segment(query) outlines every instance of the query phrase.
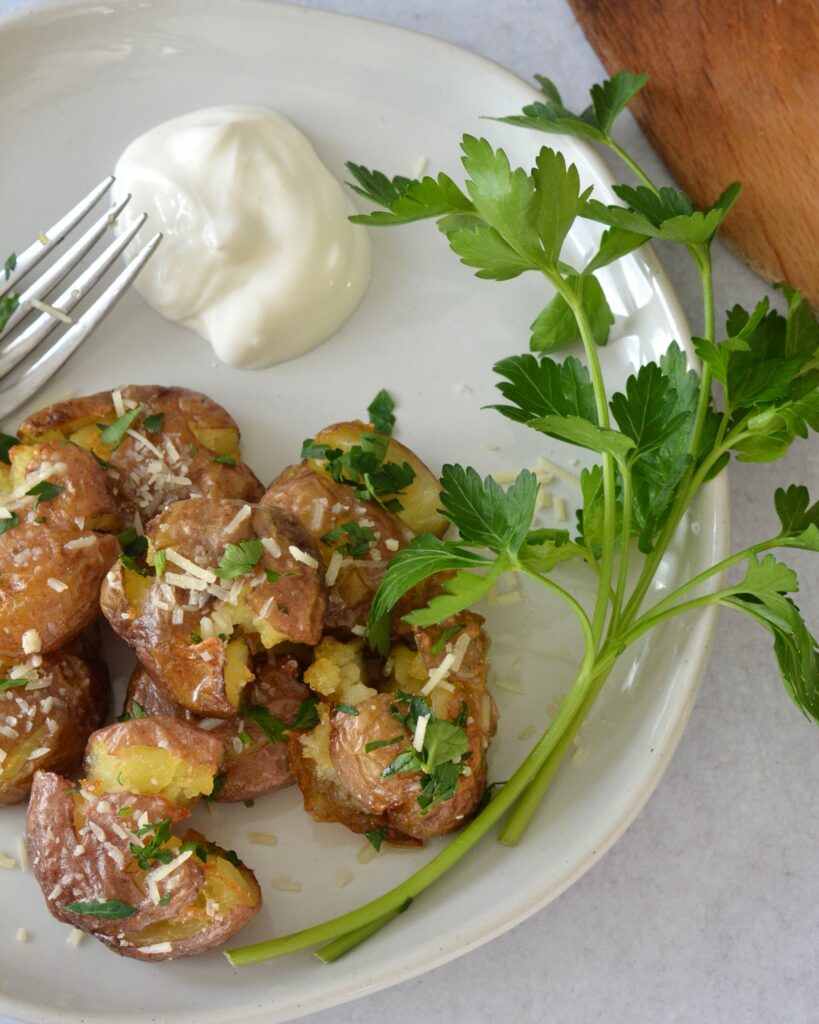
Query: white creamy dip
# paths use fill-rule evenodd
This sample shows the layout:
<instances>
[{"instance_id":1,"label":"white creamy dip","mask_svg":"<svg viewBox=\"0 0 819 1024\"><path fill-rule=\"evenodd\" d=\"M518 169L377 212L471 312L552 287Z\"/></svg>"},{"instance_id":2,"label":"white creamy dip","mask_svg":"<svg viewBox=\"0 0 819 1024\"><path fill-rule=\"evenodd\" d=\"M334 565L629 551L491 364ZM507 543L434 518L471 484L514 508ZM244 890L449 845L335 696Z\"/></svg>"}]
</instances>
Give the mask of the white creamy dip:
<instances>
[{"instance_id":1,"label":"white creamy dip","mask_svg":"<svg viewBox=\"0 0 819 1024\"><path fill-rule=\"evenodd\" d=\"M123 229L144 210L150 217L131 249L159 229L165 234L161 245L140 276L136 286L147 301L169 319L190 327L211 342L218 357L229 365L258 368L296 357L326 340L353 312L369 285L371 254L367 231L346 219L354 209L337 180L327 170L304 135L280 115L259 107L225 106L201 110L160 124L129 144L115 169L117 198L131 192L133 198L120 219Z\"/></svg>"}]
</instances>

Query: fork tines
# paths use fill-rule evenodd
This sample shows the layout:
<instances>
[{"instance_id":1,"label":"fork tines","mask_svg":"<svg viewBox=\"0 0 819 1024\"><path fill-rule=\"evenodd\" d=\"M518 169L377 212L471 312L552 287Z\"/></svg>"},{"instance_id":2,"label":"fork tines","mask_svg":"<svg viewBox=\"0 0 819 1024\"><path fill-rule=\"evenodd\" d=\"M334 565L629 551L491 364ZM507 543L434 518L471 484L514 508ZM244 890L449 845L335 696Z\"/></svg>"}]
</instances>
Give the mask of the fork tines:
<instances>
[{"instance_id":1,"label":"fork tines","mask_svg":"<svg viewBox=\"0 0 819 1024\"><path fill-rule=\"evenodd\" d=\"M102 236L113 226L130 199L127 195L104 213L35 281L17 295L18 303L0 331L0 379L5 377L61 323L70 324L70 329L65 332L9 385L0 391L0 418L5 417L32 396L62 365L122 297L159 244L162 234L154 235L118 276L77 321L69 313L94 286L122 253L145 223L146 215L142 214L120 235L52 301L44 301L49 294L90 251ZM110 175L16 258L13 269L6 268L6 280L0 279L0 298L5 295L86 216L109 190L115 179ZM30 325L18 331L13 330L37 308L42 312Z\"/></svg>"}]
</instances>

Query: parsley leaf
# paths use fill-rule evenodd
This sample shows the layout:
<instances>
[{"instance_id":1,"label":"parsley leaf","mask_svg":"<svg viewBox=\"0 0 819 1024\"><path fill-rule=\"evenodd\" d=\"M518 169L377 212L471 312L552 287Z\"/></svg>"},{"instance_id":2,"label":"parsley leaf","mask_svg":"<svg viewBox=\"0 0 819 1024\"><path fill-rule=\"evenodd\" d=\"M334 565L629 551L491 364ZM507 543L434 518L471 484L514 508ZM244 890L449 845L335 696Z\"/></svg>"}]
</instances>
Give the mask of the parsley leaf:
<instances>
[{"instance_id":1,"label":"parsley leaf","mask_svg":"<svg viewBox=\"0 0 819 1024\"><path fill-rule=\"evenodd\" d=\"M144 409L144 405L140 404L133 409L127 412L109 424L96 424L100 431L100 441L114 451L119 445L134 422Z\"/></svg>"},{"instance_id":2,"label":"parsley leaf","mask_svg":"<svg viewBox=\"0 0 819 1024\"><path fill-rule=\"evenodd\" d=\"M379 853L383 842L386 839L387 831L386 827L383 827L377 830L365 831L364 835L376 851Z\"/></svg>"},{"instance_id":3,"label":"parsley leaf","mask_svg":"<svg viewBox=\"0 0 819 1024\"><path fill-rule=\"evenodd\" d=\"M89 902L81 901L68 904L65 909L71 913L109 919L126 919L136 914L136 908L117 899L107 901L97 902Z\"/></svg>"},{"instance_id":4,"label":"parsley leaf","mask_svg":"<svg viewBox=\"0 0 819 1024\"><path fill-rule=\"evenodd\" d=\"M263 556L264 548L262 541L257 538L252 538L241 541L237 544L228 543L218 566L215 571L215 575L222 579L233 579L251 572Z\"/></svg>"},{"instance_id":5,"label":"parsley leaf","mask_svg":"<svg viewBox=\"0 0 819 1024\"><path fill-rule=\"evenodd\" d=\"M361 527L358 522L351 521L340 525L320 538L322 542L330 546L334 545L339 552L351 558L360 558L369 551L371 546L376 541L374 529L367 527ZM338 543L345 536L349 539L343 543Z\"/></svg>"},{"instance_id":6,"label":"parsley leaf","mask_svg":"<svg viewBox=\"0 0 819 1024\"><path fill-rule=\"evenodd\" d=\"M367 408L370 421L376 431L387 435L391 434L396 421L393 412L395 404L392 398L385 389L381 388Z\"/></svg>"},{"instance_id":7,"label":"parsley leaf","mask_svg":"<svg viewBox=\"0 0 819 1024\"><path fill-rule=\"evenodd\" d=\"M167 566L167 552L161 549L154 552L154 567L157 578L161 578L163 576Z\"/></svg>"},{"instance_id":8,"label":"parsley leaf","mask_svg":"<svg viewBox=\"0 0 819 1024\"><path fill-rule=\"evenodd\" d=\"M16 269L17 263L17 255L13 251L6 259L3 266L5 277L5 281L9 279L12 273Z\"/></svg>"},{"instance_id":9,"label":"parsley leaf","mask_svg":"<svg viewBox=\"0 0 819 1024\"><path fill-rule=\"evenodd\" d=\"M339 703L334 706L334 710L351 716L356 717L361 713L356 706L344 703Z\"/></svg>"},{"instance_id":10,"label":"parsley leaf","mask_svg":"<svg viewBox=\"0 0 819 1024\"><path fill-rule=\"evenodd\" d=\"M236 459L234 455L228 454L222 454L214 457L212 461L215 463L230 466L236 466Z\"/></svg>"},{"instance_id":11,"label":"parsley leaf","mask_svg":"<svg viewBox=\"0 0 819 1024\"><path fill-rule=\"evenodd\" d=\"M598 421L593 389L588 370L577 358L569 357L561 364L549 358L538 359L527 354L507 358L494 365L494 371L505 379L496 385L501 394L512 404L490 406L511 420L523 423L544 415L577 415L597 425Z\"/></svg>"},{"instance_id":12,"label":"parsley leaf","mask_svg":"<svg viewBox=\"0 0 819 1024\"><path fill-rule=\"evenodd\" d=\"M10 689L17 688L27 685L30 679L21 677L19 678L6 678L0 679L0 693Z\"/></svg>"},{"instance_id":13,"label":"parsley leaf","mask_svg":"<svg viewBox=\"0 0 819 1024\"><path fill-rule=\"evenodd\" d=\"M286 742L288 728L283 721L263 706L254 705L247 707L243 707L240 713L242 717L255 723L261 730L270 743Z\"/></svg>"},{"instance_id":14,"label":"parsley leaf","mask_svg":"<svg viewBox=\"0 0 819 1024\"><path fill-rule=\"evenodd\" d=\"M19 525L19 517L16 512L12 512L11 515L6 518L0 519L0 535L4 534L7 531L14 528Z\"/></svg>"},{"instance_id":15,"label":"parsley leaf","mask_svg":"<svg viewBox=\"0 0 819 1024\"><path fill-rule=\"evenodd\" d=\"M63 487L52 483L48 481L42 481L25 492L27 496L32 496L36 498L33 504L33 510L36 511L42 503L50 501L65 490Z\"/></svg>"},{"instance_id":16,"label":"parsley leaf","mask_svg":"<svg viewBox=\"0 0 819 1024\"><path fill-rule=\"evenodd\" d=\"M480 546L485 546L498 553L517 550L528 532L533 516L538 487L537 477L528 470L522 470L515 481L506 491L489 475L482 480L476 471L470 467L465 469L458 465L444 465L441 476L441 514L458 528L463 541Z\"/></svg>"},{"instance_id":17,"label":"parsley leaf","mask_svg":"<svg viewBox=\"0 0 819 1024\"><path fill-rule=\"evenodd\" d=\"M468 199L448 176L442 173L435 180L431 177L415 180L399 176L391 179L382 173L348 162L346 165L358 184L350 186L356 193L386 208L389 212L377 212L349 217L352 222L374 227L400 225L423 219L441 217L453 213L470 213L475 209Z\"/></svg>"},{"instance_id":18,"label":"parsley leaf","mask_svg":"<svg viewBox=\"0 0 819 1024\"><path fill-rule=\"evenodd\" d=\"M21 443L17 437L0 432L0 461L6 464L10 464L10 459L9 452L12 447Z\"/></svg>"},{"instance_id":19,"label":"parsley leaf","mask_svg":"<svg viewBox=\"0 0 819 1024\"><path fill-rule=\"evenodd\" d=\"M803 533L813 526L819 528L819 500L811 506L809 494L807 487L799 485L790 485L786 490L779 488L775 491L774 500L776 511L782 527L782 534L786 536L795 536Z\"/></svg>"},{"instance_id":20,"label":"parsley leaf","mask_svg":"<svg viewBox=\"0 0 819 1024\"><path fill-rule=\"evenodd\" d=\"M155 433L161 431L164 423L164 413L160 412L146 416L142 421L142 425L148 432Z\"/></svg>"},{"instance_id":21,"label":"parsley leaf","mask_svg":"<svg viewBox=\"0 0 819 1024\"><path fill-rule=\"evenodd\" d=\"M144 535L138 534L134 527L129 527L117 534L117 538L122 548L124 553L132 558L136 558L144 555L148 547L148 540Z\"/></svg>"},{"instance_id":22,"label":"parsley leaf","mask_svg":"<svg viewBox=\"0 0 819 1024\"><path fill-rule=\"evenodd\" d=\"M319 718L317 710L318 701L314 698L306 698L301 703L296 716L290 728L292 731L311 729L319 724Z\"/></svg>"},{"instance_id":23,"label":"parsley leaf","mask_svg":"<svg viewBox=\"0 0 819 1024\"><path fill-rule=\"evenodd\" d=\"M531 325L530 350L547 352L556 351L580 343L582 338L575 314L563 296L558 292L544 308ZM595 276L585 271L581 273L569 272L565 276L583 305L596 344L603 346L607 343L610 328L615 320L602 288Z\"/></svg>"},{"instance_id":24,"label":"parsley leaf","mask_svg":"<svg viewBox=\"0 0 819 1024\"><path fill-rule=\"evenodd\" d=\"M446 646L451 640L465 629L465 624L456 624L444 628L430 650L430 654L434 656L442 652Z\"/></svg>"},{"instance_id":25,"label":"parsley leaf","mask_svg":"<svg viewBox=\"0 0 819 1024\"><path fill-rule=\"evenodd\" d=\"M373 500L388 511L395 512L401 511L403 507L397 498L388 496L401 494L415 479L415 472L408 463L384 462L390 439L381 433L361 432L359 444L351 446L347 452L324 445L316 445L313 439L307 439L302 446L302 459L324 459L324 468L336 482L353 487L357 498L361 500Z\"/></svg>"},{"instance_id":26,"label":"parsley leaf","mask_svg":"<svg viewBox=\"0 0 819 1024\"><path fill-rule=\"evenodd\" d=\"M134 830L134 834L141 837L153 831L151 838L142 846L135 843L129 844L131 853L141 869L147 871L157 863L168 863L174 859L174 851L163 848L171 837L171 819L167 818Z\"/></svg>"},{"instance_id":27,"label":"parsley leaf","mask_svg":"<svg viewBox=\"0 0 819 1024\"><path fill-rule=\"evenodd\" d=\"M0 331L4 328L7 322L19 306L19 295L15 294L6 295L0 298Z\"/></svg>"},{"instance_id":28,"label":"parsley leaf","mask_svg":"<svg viewBox=\"0 0 819 1024\"><path fill-rule=\"evenodd\" d=\"M121 722L148 717L144 709L136 700L132 700L130 704L130 711L126 710L123 714L117 717L116 721Z\"/></svg>"}]
</instances>

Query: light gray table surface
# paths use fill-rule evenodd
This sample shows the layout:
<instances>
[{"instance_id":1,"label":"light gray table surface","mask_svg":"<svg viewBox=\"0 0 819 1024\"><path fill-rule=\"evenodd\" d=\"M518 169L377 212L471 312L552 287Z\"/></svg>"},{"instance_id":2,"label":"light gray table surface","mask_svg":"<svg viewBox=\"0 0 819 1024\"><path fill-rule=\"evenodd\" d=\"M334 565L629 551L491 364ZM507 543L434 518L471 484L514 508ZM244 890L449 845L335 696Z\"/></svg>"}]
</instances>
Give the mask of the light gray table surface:
<instances>
[{"instance_id":1,"label":"light gray table surface","mask_svg":"<svg viewBox=\"0 0 819 1024\"><path fill-rule=\"evenodd\" d=\"M308 1024L449 1024L456 1021L569 1024L810 1024L819 1020L819 973L815 967L819 942L819 814L819 732L800 716L781 691L768 636L744 619L725 613L720 623L713 657L687 731L660 785L641 814L615 847L562 897L499 939L431 973L347 1005L303 1018ZM584 105L588 86L604 73L564 0L315 0L311 5L409 27L474 50L527 77L539 71L558 81L570 108ZM819 490L816 438L795 445L786 459L773 465L733 467L731 476L733 538L737 548L761 537L761 524L770 521L773 488L800 480ZM718 305L751 304L765 291L764 284L721 247L715 259ZM696 331L699 318L699 289L684 254L660 246L659 253ZM802 579L801 605L816 626L819 559L788 555ZM619 135L656 178L668 178L632 119L625 117Z\"/></svg>"}]
</instances>

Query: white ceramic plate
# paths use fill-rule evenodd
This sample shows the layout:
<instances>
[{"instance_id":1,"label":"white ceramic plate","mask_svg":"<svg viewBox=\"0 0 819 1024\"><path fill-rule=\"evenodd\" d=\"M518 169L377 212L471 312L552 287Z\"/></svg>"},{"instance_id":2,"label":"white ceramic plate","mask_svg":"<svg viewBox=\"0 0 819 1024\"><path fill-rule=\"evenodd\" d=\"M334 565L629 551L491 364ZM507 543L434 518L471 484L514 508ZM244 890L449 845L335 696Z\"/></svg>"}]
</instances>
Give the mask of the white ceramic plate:
<instances>
[{"instance_id":1,"label":"white ceramic plate","mask_svg":"<svg viewBox=\"0 0 819 1024\"><path fill-rule=\"evenodd\" d=\"M266 3L199 0L130 3L108 2L76 8L54 3L0 22L1 248L20 247L112 167L126 142L161 120L216 103L265 104L279 110L301 127L339 178L346 159L409 175L421 156L457 177L460 133L484 134L503 145L514 162L529 164L545 138L478 118L514 112L534 96L530 85L485 60L436 40L376 24ZM150 965L117 958L89 938L78 950L64 946L68 929L50 918L31 875L1 871L0 1011L31 1021L207 1022L278 1021L344 1001L426 970L501 933L555 897L590 866L628 825L653 790L683 730L706 660L715 620L709 615L671 626L619 666L583 731L583 750L560 774L523 844L512 851L489 839L397 922L333 967L323 966L307 953L237 972L217 952L191 961ZM67 366L42 400L132 383L175 383L206 391L234 413L244 432L246 457L264 481L297 456L301 440L327 422L361 415L378 387L387 386L398 399L400 436L436 469L445 460L469 463L486 472L531 465L539 453L564 462L573 453L479 407L493 400L492 363L527 346L527 326L548 298L544 283L531 276L505 284L479 282L451 256L432 225L373 233L375 279L357 315L325 345L296 361L261 372L239 372L215 364L209 348L191 333L167 324L133 293ZM302 811L298 792L289 791L258 801L254 809L222 806L205 825L213 838L235 848L258 871L266 907L240 939L247 943L300 928L352 908L401 880L434 852L386 853L364 867L355 858L363 843L339 826L314 824ZM487 609L497 675L520 680L525 694L497 690L502 724L491 754L491 779L505 779L535 740L518 738L528 722L546 723L548 705L570 685L579 657L577 630L559 603L533 595L522 604ZM621 385L631 370L689 332L654 255L645 251L600 274L617 318L613 342L601 353L607 380ZM687 522L661 575L665 585L721 556L727 539L725 476L705 494L695 522ZM609 176L591 151L567 139L562 148L605 198ZM0 814L0 849L14 855L24 813L19 807ZM568 242L572 257L590 250L596 231L581 223ZM251 829L277 834L277 848L254 846L246 838ZM274 891L270 880L286 874L302 883L301 893ZM579 492L563 482L554 488L574 510ZM17 926L29 929L29 944L14 942ZM334 880L347 870L354 879L342 889ZM591 581L576 576L572 584L590 591Z\"/></svg>"}]
</instances>

